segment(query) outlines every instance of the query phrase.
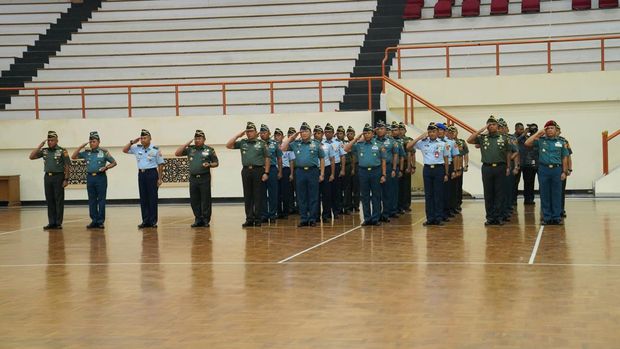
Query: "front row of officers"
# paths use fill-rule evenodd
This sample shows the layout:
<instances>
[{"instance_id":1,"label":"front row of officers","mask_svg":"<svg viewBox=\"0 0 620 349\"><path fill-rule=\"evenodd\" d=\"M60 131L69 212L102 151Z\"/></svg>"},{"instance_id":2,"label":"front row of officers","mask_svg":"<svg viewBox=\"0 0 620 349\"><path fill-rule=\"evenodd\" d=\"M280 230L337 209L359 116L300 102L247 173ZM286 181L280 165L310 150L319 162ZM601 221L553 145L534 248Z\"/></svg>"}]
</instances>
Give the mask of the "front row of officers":
<instances>
[{"instance_id":1,"label":"front row of officers","mask_svg":"<svg viewBox=\"0 0 620 349\"><path fill-rule=\"evenodd\" d=\"M251 122L227 142L226 148L240 150L243 168L241 173L246 217L243 227L257 226L298 212L300 216L299 227L314 226L321 221L326 223L342 215L357 211L361 200L363 214L362 226L378 225L411 210L411 176L416 170L416 150L422 155L426 218L425 225L440 225L461 212L463 175L468 169L468 143L480 148L487 225L500 225L509 220L516 199L514 174L520 173L519 145L524 145L530 153L535 153L539 183L543 224L560 224L563 211L563 194L567 177L571 171L570 155L572 151L567 141L559 135L559 126L553 121L547 122L543 131L524 134L518 138L510 134L504 121L491 116L484 127L465 140L458 138L458 128L440 123L430 123L425 133L415 139L407 138L405 124L393 122L390 126L378 121L374 129L367 123L358 137L353 129L340 126L335 130L329 123L324 129L317 125L312 131L307 122L301 125L299 132L290 127L286 138L280 129L275 129L273 139L267 125L261 125L260 130ZM188 157L191 208L196 219L191 227L208 227L211 219L211 169L220 166L214 148L205 144L205 132L197 130L193 138L176 150L175 155ZM151 134L143 129L140 137L129 141L122 152L136 156L142 220L138 228L157 227L158 188L162 184L164 159L159 148L151 143ZM57 133L49 130L47 139L31 152L30 159L44 158L44 183L49 223L43 229L62 229L64 189L68 184L70 161L68 151L59 146ZM89 140L73 152L70 158L86 160L87 189L91 222L86 228L104 228L108 170L117 165L109 151L100 147L100 138L98 132L90 132Z\"/></svg>"}]
</instances>

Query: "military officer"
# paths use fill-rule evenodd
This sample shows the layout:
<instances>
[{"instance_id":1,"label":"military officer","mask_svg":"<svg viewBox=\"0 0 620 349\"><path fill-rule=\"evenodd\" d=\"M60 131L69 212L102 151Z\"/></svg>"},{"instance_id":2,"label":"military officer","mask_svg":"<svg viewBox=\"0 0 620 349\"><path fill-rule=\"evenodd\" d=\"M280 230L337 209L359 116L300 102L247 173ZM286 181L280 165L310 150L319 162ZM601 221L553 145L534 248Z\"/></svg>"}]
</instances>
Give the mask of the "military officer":
<instances>
[{"instance_id":1,"label":"military officer","mask_svg":"<svg viewBox=\"0 0 620 349\"><path fill-rule=\"evenodd\" d=\"M54 131L48 131L47 139L43 141L30 153L29 158L33 160L43 157L45 174L44 179L45 198L46 198L48 218L48 225L43 227L44 230L53 229L62 229L62 225L64 213L64 189L68 184L70 161L68 153L66 149L58 145L58 134ZM43 148L47 142L48 147Z\"/></svg>"},{"instance_id":2,"label":"military officer","mask_svg":"<svg viewBox=\"0 0 620 349\"><path fill-rule=\"evenodd\" d=\"M455 140L449 138L446 134L449 127L443 123L436 123L437 128L438 138L446 144L446 149L448 153L449 176L448 180L445 184L443 193L444 197L444 212L443 217L444 221L447 221L455 215L456 201L455 203L456 195L456 179L460 172L459 155Z\"/></svg>"},{"instance_id":3,"label":"military officer","mask_svg":"<svg viewBox=\"0 0 620 349\"><path fill-rule=\"evenodd\" d=\"M562 182L562 217L566 217L565 202L566 192L566 188L568 177L573 173L572 166L572 156L573 152L571 147L569 141L561 135L561 128L557 123L556 125L558 137L566 143L566 147L568 151L567 164L566 178Z\"/></svg>"},{"instance_id":4,"label":"military officer","mask_svg":"<svg viewBox=\"0 0 620 349\"><path fill-rule=\"evenodd\" d=\"M471 135L466 141L470 144L475 144L480 146L482 158L482 178L484 190L486 217L485 225L503 225L502 214L502 200L505 195L505 182L510 170L507 166L511 159L510 145L507 137L499 132L497 119L492 115L488 118L486 126Z\"/></svg>"},{"instance_id":5,"label":"military officer","mask_svg":"<svg viewBox=\"0 0 620 349\"><path fill-rule=\"evenodd\" d=\"M319 195L319 199L316 204L322 206L322 213L320 208L316 210L320 216L315 216L316 222L322 217L323 223L329 223L332 218L332 184L335 179L335 159L336 153L332 147L327 143L325 143L323 138L324 132L320 125L315 125L313 132L314 139L320 143L324 153L325 171L325 181L322 181L320 185Z\"/></svg>"},{"instance_id":6,"label":"military officer","mask_svg":"<svg viewBox=\"0 0 620 349\"><path fill-rule=\"evenodd\" d=\"M282 153L276 140L272 139L270 130L267 125L261 124L259 135L262 141L266 143L270 156L270 164L269 177L265 184L265 195L263 204L262 223L274 222L277 218L278 190L278 182L281 177L282 179Z\"/></svg>"},{"instance_id":7,"label":"military officer","mask_svg":"<svg viewBox=\"0 0 620 349\"><path fill-rule=\"evenodd\" d=\"M267 144L259 138L255 124L251 122L248 122L245 129L234 136L227 142L226 147L229 149L239 149L241 152L241 157L243 168L241 173L242 179L246 220L241 227L261 227L262 219L265 186L264 183L268 180L271 167L269 150ZM244 135L247 137L243 139L237 140Z\"/></svg>"},{"instance_id":8,"label":"military officer","mask_svg":"<svg viewBox=\"0 0 620 349\"><path fill-rule=\"evenodd\" d=\"M523 163L520 158L525 154L521 153L524 146L521 145L519 140L521 136L525 134L525 128L522 122L517 122L514 127L514 131L513 135L516 140L519 154L519 171L516 171L512 197L513 199L513 206L517 206L518 192L518 188L521 177L522 167Z\"/></svg>"},{"instance_id":9,"label":"military officer","mask_svg":"<svg viewBox=\"0 0 620 349\"><path fill-rule=\"evenodd\" d=\"M423 172L425 199L426 222L422 224L426 226L435 225L443 225L444 215L444 200L443 193L445 186L449 178L449 165L448 161L449 151L445 142L438 138L438 129L435 123L431 122L427 128L427 132L421 135L408 143L407 148L410 149L415 148L421 152L423 159L424 167Z\"/></svg>"},{"instance_id":10,"label":"military officer","mask_svg":"<svg viewBox=\"0 0 620 349\"><path fill-rule=\"evenodd\" d=\"M346 153L345 179L344 180L344 213L349 214L356 211L359 211L359 182L357 168L357 158L353 152L350 151ZM346 131L346 139L343 143L343 150L345 145L351 142L355 139L355 129L349 125Z\"/></svg>"},{"instance_id":11,"label":"military officer","mask_svg":"<svg viewBox=\"0 0 620 349\"><path fill-rule=\"evenodd\" d=\"M523 174L524 187L524 205L534 205L534 190L536 177L538 169L538 151L530 147L525 147L525 141L531 136L538 132L538 128L537 124L533 123L531 124L527 124L527 132L522 134L518 139L519 148L521 165L521 170Z\"/></svg>"},{"instance_id":12,"label":"military officer","mask_svg":"<svg viewBox=\"0 0 620 349\"><path fill-rule=\"evenodd\" d=\"M505 196L503 200L503 220L506 222L510 221L510 218L512 214L513 204L517 197L513 197L514 193L515 177L516 173L520 170L520 165L518 147L517 139L513 135L509 133L509 129L506 122L503 118L498 119L499 132L506 136L508 140L508 152L510 152L510 160L507 165L507 166L510 171L506 179L504 193L505 191Z\"/></svg>"},{"instance_id":13,"label":"military officer","mask_svg":"<svg viewBox=\"0 0 620 349\"><path fill-rule=\"evenodd\" d=\"M403 149L405 149L405 155L403 167L404 167L403 175L399 180L399 213L411 212L411 176L416 172L415 147L407 151L407 144L414 139L406 135L407 129L404 123L401 122L397 125L400 132L400 139L402 143Z\"/></svg>"},{"instance_id":14,"label":"military officer","mask_svg":"<svg viewBox=\"0 0 620 349\"><path fill-rule=\"evenodd\" d=\"M334 127L328 122L325 127L325 138L322 144L330 146L334 153L334 180L331 185L333 186L330 191L331 197L331 206L333 218L337 219L342 209L342 202L341 197L342 189L342 180L345 175L346 159L342 143L336 138L334 138Z\"/></svg>"},{"instance_id":15,"label":"military officer","mask_svg":"<svg viewBox=\"0 0 620 349\"><path fill-rule=\"evenodd\" d=\"M297 203L296 188L296 182L294 178L295 173L294 158L295 154L291 151L292 156L290 164L292 180L290 183L290 194L291 192L290 199L291 199L290 204L290 210L289 214L299 214ZM289 127L287 134L287 138L297 133L296 129L293 127Z\"/></svg>"},{"instance_id":16,"label":"military officer","mask_svg":"<svg viewBox=\"0 0 620 349\"><path fill-rule=\"evenodd\" d=\"M336 193L336 199L338 202L337 204L340 209L339 214L347 214L345 208L345 183L348 177L350 179L350 168L351 166L349 162L351 157L348 153L344 152L344 144L348 142L346 138L346 130L343 125L339 125L336 130L336 139L340 143L344 153L344 162L341 162L341 168L344 172L343 176L338 178L339 182L340 189L338 193Z\"/></svg>"},{"instance_id":17,"label":"military officer","mask_svg":"<svg viewBox=\"0 0 620 349\"><path fill-rule=\"evenodd\" d=\"M397 155L398 153L397 162L398 164L396 168L397 170L396 179L392 187L392 194L393 199L391 200L390 217L398 217L401 212L399 208L399 199L400 191L399 187L401 178L403 177L406 153L404 148L402 139L400 137L400 131L398 123L399 122L393 121L390 126L386 125L386 129L389 129L389 136L396 142L397 148Z\"/></svg>"},{"instance_id":18,"label":"military officer","mask_svg":"<svg viewBox=\"0 0 620 349\"><path fill-rule=\"evenodd\" d=\"M283 140L281 147L282 152L291 151L295 152L295 173L294 177L296 182L297 198L300 217L300 222L297 227L316 226L318 214L318 196L319 184L324 181L325 175L325 155L320 141L311 138L311 129L305 121L300 127L300 131ZM302 136L300 140L296 140L298 136Z\"/></svg>"},{"instance_id":19,"label":"military officer","mask_svg":"<svg viewBox=\"0 0 620 349\"><path fill-rule=\"evenodd\" d=\"M566 142L558 137L556 124L554 120L550 120L544 125L544 129L529 137L525 142L525 146L529 147L533 147L538 150L539 158L538 178L542 212L543 218L543 223L548 225L561 224L561 218L562 208L561 203L562 187L562 183L566 178L568 170L568 156L569 154Z\"/></svg>"},{"instance_id":20,"label":"military officer","mask_svg":"<svg viewBox=\"0 0 620 349\"><path fill-rule=\"evenodd\" d=\"M206 136L202 130L196 130L193 138L176 150L175 156L187 156L189 163L189 184L190 200L191 206L195 219L191 226L192 228L199 227L209 227L212 213L211 176L210 169L215 168L219 166L219 161L215 151L213 148L205 144Z\"/></svg>"},{"instance_id":21,"label":"military officer","mask_svg":"<svg viewBox=\"0 0 620 349\"><path fill-rule=\"evenodd\" d=\"M291 183L294 179L294 175L291 169L294 164L295 157L294 152L290 151L282 152L282 174L278 181L278 196L279 198L277 207L278 211L277 215L278 219L287 219L292 207L292 198ZM274 139L276 140L278 148L281 152L280 148L284 137L282 130L277 127L274 131Z\"/></svg>"},{"instance_id":22,"label":"military officer","mask_svg":"<svg viewBox=\"0 0 620 349\"><path fill-rule=\"evenodd\" d=\"M142 128L140 137L130 141L123 149L123 153L135 155L137 161L139 192L141 209L142 221L137 228L153 228L157 227L158 215L158 188L163 182L162 176L163 174L164 158L159 148L151 143L152 139L150 132Z\"/></svg>"},{"instance_id":23,"label":"military officer","mask_svg":"<svg viewBox=\"0 0 620 349\"><path fill-rule=\"evenodd\" d=\"M377 140L374 136L372 127L367 123L363 129L363 133L349 142L344 147L345 152L353 152L358 161L358 167L357 172L359 177L360 193L363 211L363 226L376 225L380 225L381 211L381 186L386 180L387 169L386 162L387 151L383 143Z\"/></svg>"},{"instance_id":24,"label":"military officer","mask_svg":"<svg viewBox=\"0 0 620 349\"><path fill-rule=\"evenodd\" d=\"M394 188L398 180L399 153L398 148L398 143L392 138L387 136L387 129L385 124L382 120L376 123L376 134L375 139L382 144L386 151L385 159L388 172L385 182L383 182L381 186L382 190L381 194L382 204L382 209L380 221L385 222L390 222L389 218L393 215L392 211L393 207L393 200L397 200L394 196Z\"/></svg>"},{"instance_id":25,"label":"military officer","mask_svg":"<svg viewBox=\"0 0 620 349\"><path fill-rule=\"evenodd\" d=\"M456 188L456 207L455 211L459 213L462 211L463 183L463 179L464 173L468 171L469 154L469 150L466 142L463 138L458 138L458 130L456 126L452 125L448 127L448 131L451 138L455 140L457 147L459 151L459 162L461 165L461 170L457 171Z\"/></svg>"},{"instance_id":26,"label":"military officer","mask_svg":"<svg viewBox=\"0 0 620 349\"><path fill-rule=\"evenodd\" d=\"M79 158L86 161L87 192L88 196L89 212L91 222L85 227L89 229L97 228L104 229L107 184L107 171L117 165L116 161L111 155L109 151L100 147L100 137L97 130L89 133L89 142L82 144L72 154L71 159L75 160ZM87 145L91 147L82 151Z\"/></svg>"}]
</instances>

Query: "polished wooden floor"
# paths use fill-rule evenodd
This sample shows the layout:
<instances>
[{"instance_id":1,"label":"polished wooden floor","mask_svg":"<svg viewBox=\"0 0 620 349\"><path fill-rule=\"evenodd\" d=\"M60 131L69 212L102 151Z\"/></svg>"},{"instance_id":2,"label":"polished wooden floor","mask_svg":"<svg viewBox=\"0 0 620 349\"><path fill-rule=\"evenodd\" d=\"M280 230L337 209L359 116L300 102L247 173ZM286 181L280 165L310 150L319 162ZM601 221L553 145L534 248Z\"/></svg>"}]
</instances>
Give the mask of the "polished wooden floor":
<instances>
[{"instance_id":1,"label":"polished wooden floor","mask_svg":"<svg viewBox=\"0 0 620 349\"><path fill-rule=\"evenodd\" d=\"M520 207L510 225L485 228L482 201L465 201L463 216L443 227L423 227L423 203L414 202L413 212L381 227L359 227L359 217L347 216L324 227L297 229L295 218L260 228L240 229L244 211L240 205L216 205L211 228L191 229L192 216L189 207L178 205L160 205L160 228L138 231L139 208L134 206L108 206L106 231L87 231L87 207L67 207L63 231L43 232L46 216L44 208L0 208L0 348L426 348L619 348L620 340L620 201L576 199L567 201L568 217L564 226L540 227L537 206Z\"/></svg>"}]
</instances>

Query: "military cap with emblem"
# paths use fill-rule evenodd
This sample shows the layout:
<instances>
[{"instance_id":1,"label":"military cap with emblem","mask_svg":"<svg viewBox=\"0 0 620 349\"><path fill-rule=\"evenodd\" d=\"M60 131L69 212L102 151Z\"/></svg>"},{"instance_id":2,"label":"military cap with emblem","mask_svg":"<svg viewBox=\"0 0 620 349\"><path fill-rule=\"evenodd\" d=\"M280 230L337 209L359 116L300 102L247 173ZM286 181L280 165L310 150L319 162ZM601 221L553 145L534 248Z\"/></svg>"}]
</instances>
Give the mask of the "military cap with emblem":
<instances>
[{"instance_id":1,"label":"military cap with emblem","mask_svg":"<svg viewBox=\"0 0 620 349\"><path fill-rule=\"evenodd\" d=\"M498 122L496 118L494 117L496 116L490 115L489 118L488 118L486 123L488 124L492 123L496 123Z\"/></svg>"},{"instance_id":2,"label":"military cap with emblem","mask_svg":"<svg viewBox=\"0 0 620 349\"><path fill-rule=\"evenodd\" d=\"M48 137L48 139L53 138L58 138L58 136L56 132L54 131L48 131L47 139Z\"/></svg>"},{"instance_id":3,"label":"military cap with emblem","mask_svg":"<svg viewBox=\"0 0 620 349\"><path fill-rule=\"evenodd\" d=\"M347 131L347 133L351 132L355 132L354 128L352 126L348 126L346 133Z\"/></svg>"},{"instance_id":4,"label":"military cap with emblem","mask_svg":"<svg viewBox=\"0 0 620 349\"><path fill-rule=\"evenodd\" d=\"M498 125L501 127L507 127L507 123L503 118L499 118L497 121Z\"/></svg>"},{"instance_id":5,"label":"military cap with emblem","mask_svg":"<svg viewBox=\"0 0 620 349\"><path fill-rule=\"evenodd\" d=\"M319 125L315 125L313 132L321 132L322 134L323 130L322 127Z\"/></svg>"},{"instance_id":6,"label":"military cap with emblem","mask_svg":"<svg viewBox=\"0 0 620 349\"><path fill-rule=\"evenodd\" d=\"M277 128L274 130L274 135L279 135L277 134L283 135L283 131L281 129Z\"/></svg>"},{"instance_id":7,"label":"military cap with emblem","mask_svg":"<svg viewBox=\"0 0 620 349\"><path fill-rule=\"evenodd\" d=\"M400 122L398 125L399 129L406 129L406 124L405 126L404 122Z\"/></svg>"},{"instance_id":8,"label":"military cap with emblem","mask_svg":"<svg viewBox=\"0 0 620 349\"><path fill-rule=\"evenodd\" d=\"M150 132L148 130L144 129L142 129L141 132L141 134L139 135L144 136L151 136Z\"/></svg>"},{"instance_id":9,"label":"military cap with emblem","mask_svg":"<svg viewBox=\"0 0 620 349\"><path fill-rule=\"evenodd\" d=\"M377 128L379 128L386 127L385 123L383 121L379 120L378 122L377 120L376 127Z\"/></svg>"},{"instance_id":10,"label":"military cap with emblem","mask_svg":"<svg viewBox=\"0 0 620 349\"><path fill-rule=\"evenodd\" d=\"M292 135L296 133L296 129L293 127L289 127L287 134L288 136Z\"/></svg>"},{"instance_id":11,"label":"military cap with emblem","mask_svg":"<svg viewBox=\"0 0 620 349\"><path fill-rule=\"evenodd\" d=\"M254 123L252 122L247 122L246 129L246 131L256 131L256 127Z\"/></svg>"},{"instance_id":12,"label":"military cap with emblem","mask_svg":"<svg viewBox=\"0 0 620 349\"><path fill-rule=\"evenodd\" d=\"M340 124L337 128L337 132L344 132L342 133L346 132L345 128L341 125Z\"/></svg>"},{"instance_id":13,"label":"military cap with emblem","mask_svg":"<svg viewBox=\"0 0 620 349\"><path fill-rule=\"evenodd\" d=\"M310 131L311 129L309 125L305 122L304 121L300 127L300 131Z\"/></svg>"},{"instance_id":14,"label":"military cap with emblem","mask_svg":"<svg viewBox=\"0 0 620 349\"><path fill-rule=\"evenodd\" d=\"M327 131L334 131L334 130L333 126L329 123L327 123L324 130Z\"/></svg>"},{"instance_id":15,"label":"military cap with emblem","mask_svg":"<svg viewBox=\"0 0 620 349\"><path fill-rule=\"evenodd\" d=\"M443 123L436 123L435 126L439 129L443 130L447 130L447 126Z\"/></svg>"},{"instance_id":16,"label":"military cap with emblem","mask_svg":"<svg viewBox=\"0 0 620 349\"><path fill-rule=\"evenodd\" d=\"M457 130L456 126L452 125L450 125L447 130L450 132L456 132Z\"/></svg>"},{"instance_id":17,"label":"military cap with emblem","mask_svg":"<svg viewBox=\"0 0 620 349\"><path fill-rule=\"evenodd\" d=\"M363 132L372 131L373 131L373 129L370 124L366 123L363 129Z\"/></svg>"},{"instance_id":18,"label":"military cap with emblem","mask_svg":"<svg viewBox=\"0 0 620 349\"><path fill-rule=\"evenodd\" d=\"M270 132L270 130L268 126L264 124L261 124L260 128L260 132Z\"/></svg>"},{"instance_id":19,"label":"military cap with emblem","mask_svg":"<svg viewBox=\"0 0 620 349\"><path fill-rule=\"evenodd\" d=\"M89 133L89 140L94 140L92 139L100 140L100 137L97 131L93 131Z\"/></svg>"},{"instance_id":20,"label":"military cap with emblem","mask_svg":"<svg viewBox=\"0 0 620 349\"><path fill-rule=\"evenodd\" d=\"M194 137L201 137L206 138L205 134L201 129L200 131L199 129L195 131L195 133Z\"/></svg>"},{"instance_id":21,"label":"military cap with emblem","mask_svg":"<svg viewBox=\"0 0 620 349\"><path fill-rule=\"evenodd\" d=\"M428 131L433 130L437 130L437 127L435 123L433 122L429 123L429 124L427 128Z\"/></svg>"},{"instance_id":22,"label":"military cap with emblem","mask_svg":"<svg viewBox=\"0 0 620 349\"><path fill-rule=\"evenodd\" d=\"M399 125L397 121L392 121L391 126L393 130L396 129L400 128L399 127Z\"/></svg>"}]
</instances>

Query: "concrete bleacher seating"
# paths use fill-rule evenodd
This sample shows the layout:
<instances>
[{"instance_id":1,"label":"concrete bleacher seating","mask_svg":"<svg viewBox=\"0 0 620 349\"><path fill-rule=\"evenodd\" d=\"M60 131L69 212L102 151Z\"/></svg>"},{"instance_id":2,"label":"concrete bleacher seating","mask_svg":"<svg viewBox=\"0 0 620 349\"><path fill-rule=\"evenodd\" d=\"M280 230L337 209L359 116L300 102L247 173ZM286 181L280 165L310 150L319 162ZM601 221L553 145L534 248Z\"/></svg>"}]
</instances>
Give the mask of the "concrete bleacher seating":
<instances>
[{"instance_id":1,"label":"concrete bleacher seating","mask_svg":"<svg viewBox=\"0 0 620 349\"><path fill-rule=\"evenodd\" d=\"M597 9L599 2L593 3L593 10L575 11L571 9L571 0L549 1L540 1L540 13L521 14L521 1L513 1L509 2L509 15L491 16L489 7L492 0L481 0L480 17L461 17L460 1L453 7L454 17L446 19L433 19L432 4L427 3L421 20L406 21L399 45L433 44L546 39L620 34L620 9L615 8L601 10ZM587 71L600 69L600 41L578 42L556 43L552 45L552 63L554 72ZM522 45L502 46L500 58L501 74L546 73L546 44ZM481 47L451 48L450 53L451 77L489 75L495 74L495 46ZM436 49L402 50L402 78L445 77L445 48ZM606 41L606 69L620 69L620 39ZM390 75L396 77L397 71L393 68Z\"/></svg>"},{"instance_id":2,"label":"concrete bleacher seating","mask_svg":"<svg viewBox=\"0 0 620 349\"><path fill-rule=\"evenodd\" d=\"M56 22L57 18L71 6L69 0L30 0L26 1L8 0L0 0L0 71L8 70L14 62L15 58L19 58L26 49L28 45L32 45L39 38L39 34L44 34L51 24Z\"/></svg>"},{"instance_id":3,"label":"concrete bleacher seating","mask_svg":"<svg viewBox=\"0 0 620 349\"><path fill-rule=\"evenodd\" d=\"M352 71L376 4L369 0L281 0L266 2L255 0L209 1L187 0L173 1L144 0L140 1L106 1L60 51L26 87L47 86L116 85L219 81L244 81L348 77ZM135 89L132 93L133 116L171 115L174 111L174 89L162 87L150 89ZM277 111L318 111L317 84L280 85L274 94ZM87 90L88 117L127 116L126 89ZM221 112L221 92L213 86L181 87L181 114ZM72 110L81 110L79 90L41 91L40 105L42 118L62 117ZM230 92L227 88L228 113L269 111L269 91ZM19 96L15 96L0 117L32 116L33 100L31 91L22 91ZM323 97L325 110L337 109L347 83L343 81L338 83L326 83ZM242 90L255 90L262 86L234 86ZM61 95L68 92L75 95Z\"/></svg>"}]
</instances>

